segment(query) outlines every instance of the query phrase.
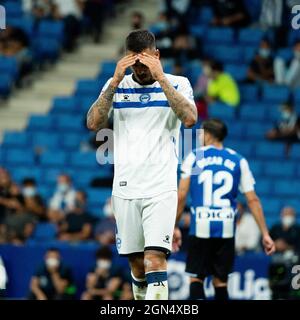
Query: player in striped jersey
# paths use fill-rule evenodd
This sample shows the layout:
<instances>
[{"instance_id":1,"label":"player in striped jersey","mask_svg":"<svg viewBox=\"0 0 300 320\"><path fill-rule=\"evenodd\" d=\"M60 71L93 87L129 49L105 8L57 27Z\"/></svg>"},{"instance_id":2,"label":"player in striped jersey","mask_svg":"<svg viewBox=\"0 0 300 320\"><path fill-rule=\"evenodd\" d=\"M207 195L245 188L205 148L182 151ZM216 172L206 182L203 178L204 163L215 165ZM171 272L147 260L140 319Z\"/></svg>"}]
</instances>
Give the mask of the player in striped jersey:
<instances>
[{"instance_id":1,"label":"player in striped jersey","mask_svg":"<svg viewBox=\"0 0 300 320\"><path fill-rule=\"evenodd\" d=\"M179 132L181 123L188 127L194 126L197 118L197 113L193 97L193 91L187 78L164 73L159 58L159 52L156 48L154 35L146 30L138 30L130 33L126 40L126 56L119 61L114 74L112 78L108 80L99 97L88 112L87 124L90 129L97 130L103 127L108 118L109 111L113 109L114 143L114 177L112 197L112 203L117 225L116 243L119 254L128 256L132 273L134 299L168 299L168 288L166 266L166 257L172 249L172 243L177 207L177 145L179 138ZM133 74L125 75L125 71L129 66L132 70Z\"/></svg>"},{"instance_id":2,"label":"player in striped jersey","mask_svg":"<svg viewBox=\"0 0 300 320\"><path fill-rule=\"evenodd\" d=\"M218 119L212 119L202 122L204 147L192 151L183 162L181 169L181 178L178 192L179 198L177 220L179 220L185 204L187 195L190 188L192 202L191 211L190 237L186 270L190 275L190 299L205 299L203 284L204 279L209 275L213 275L213 284L215 288L215 299L228 300L227 283L228 274L232 271L234 259L234 241L236 210L236 199L239 192L243 193L261 231L263 244L266 254L271 255L275 250L274 244L270 236L266 225L262 208L254 189L255 182L246 159L233 150L223 146L223 141L227 134L227 126Z\"/></svg>"}]
</instances>

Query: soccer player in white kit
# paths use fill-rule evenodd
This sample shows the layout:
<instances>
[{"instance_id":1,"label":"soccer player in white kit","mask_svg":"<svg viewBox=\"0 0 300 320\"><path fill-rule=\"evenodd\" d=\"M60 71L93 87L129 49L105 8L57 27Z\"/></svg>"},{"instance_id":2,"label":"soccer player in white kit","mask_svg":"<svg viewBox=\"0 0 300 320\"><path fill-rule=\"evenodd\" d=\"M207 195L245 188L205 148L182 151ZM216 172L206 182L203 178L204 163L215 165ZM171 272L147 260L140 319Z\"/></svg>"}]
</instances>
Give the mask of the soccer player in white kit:
<instances>
[{"instance_id":1,"label":"soccer player in white kit","mask_svg":"<svg viewBox=\"0 0 300 320\"><path fill-rule=\"evenodd\" d=\"M112 204L117 224L116 241L118 251L120 255L128 256L131 269L134 298L138 300L168 300L167 265L166 258L171 252L177 205L177 147L181 122L187 127L191 127L196 123L197 113L194 101L192 88L187 78L164 73L160 60L160 54L156 48L154 35L146 30L137 30L130 33L126 39L126 55L117 64L114 75L106 83L99 97L89 110L87 117L87 127L92 130L98 130L104 127L108 119L109 112L113 109L114 141L114 178L112 196ZM132 69L132 74L124 75L128 67Z\"/></svg>"}]
</instances>

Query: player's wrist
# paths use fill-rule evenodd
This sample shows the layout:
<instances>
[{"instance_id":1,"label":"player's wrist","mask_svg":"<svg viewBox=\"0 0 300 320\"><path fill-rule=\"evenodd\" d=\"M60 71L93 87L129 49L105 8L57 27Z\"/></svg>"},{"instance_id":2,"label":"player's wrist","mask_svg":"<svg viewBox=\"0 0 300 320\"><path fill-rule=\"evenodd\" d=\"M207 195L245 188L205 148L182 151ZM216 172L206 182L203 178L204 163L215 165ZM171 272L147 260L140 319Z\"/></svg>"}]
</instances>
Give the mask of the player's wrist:
<instances>
[{"instance_id":1,"label":"player's wrist","mask_svg":"<svg viewBox=\"0 0 300 320\"><path fill-rule=\"evenodd\" d=\"M110 83L111 86L115 88L117 88L121 81L115 78L112 78L111 82Z\"/></svg>"}]
</instances>

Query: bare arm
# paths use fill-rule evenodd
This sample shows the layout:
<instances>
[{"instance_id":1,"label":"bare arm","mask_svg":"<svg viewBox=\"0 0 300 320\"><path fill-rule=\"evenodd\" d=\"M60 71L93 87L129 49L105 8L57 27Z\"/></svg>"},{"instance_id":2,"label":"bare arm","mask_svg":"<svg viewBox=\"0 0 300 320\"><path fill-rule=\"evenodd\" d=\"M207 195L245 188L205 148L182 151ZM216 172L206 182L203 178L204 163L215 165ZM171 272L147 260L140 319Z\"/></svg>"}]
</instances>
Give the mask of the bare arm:
<instances>
[{"instance_id":1,"label":"bare arm","mask_svg":"<svg viewBox=\"0 0 300 320\"><path fill-rule=\"evenodd\" d=\"M180 179L178 190L178 204L177 211L176 224L179 222L182 214L183 213L186 202L186 199L189 191L190 183L190 178Z\"/></svg>"},{"instance_id":2,"label":"bare arm","mask_svg":"<svg viewBox=\"0 0 300 320\"><path fill-rule=\"evenodd\" d=\"M197 119L197 111L195 106L179 92L175 89L166 77L163 71L161 63L158 57L152 56L146 53L138 54L138 57L142 63L148 67L152 74L153 78L159 82L167 98L170 105L174 112L186 127L192 127L196 123Z\"/></svg>"},{"instance_id":3,"label":"bare arm","mask_svg":"<svg viewBox=\"0 0 300 320\"><path fill-rule=\"evenodd\" d=\"M36 297L37 300L47 300L47 298L43 291L41 290L39 286L39 282L38 278L34 276L31 280L30 287L32 292Z\"/></svg>"},{"instance_id":4,"label":"bare arm","mask_svg":"<svg viewBox=\"0 0 300 320\"><path fill-rule=\"evenodd\" d=\"M61 277L59 273L55 271L56 272L51 273L51 277L53 282L53 284L57 292L61 294L63 293L68 285L68 281L65 279L61 278Z\"/></svg>"},{"instance_id":5,"label":"bare arm","mask_svg":"<svg viewBox=\"0 0 300 320\"><path fill-rule=\"evenodd\" d=\"M112 104L114 95L119 84L125 76L126 69L130 66L134 64L137 58L136 55L127 55L120 60L117 64L115 72L113 77L111 81L106 89L94 103L88 112L87 117L87 125L88 129L95 131L99 130L105 126L108 120L108 114Z\"/></svg>"},{"instance_id":6,"label":"bare arm","mask_svg":"<svg viewBox=\"0 0 300 320\"><path fill-rule=\"evenodd\" d=\"M262 234L265 251L268 255L272 254L275 250L275 246L273 241L270 236L269 233L268 229L266 225L262 207L259 199L255 192L256 191L250 191L245 193L245 195L249 209L250 209Z\"/></svg>"}]
</instances>

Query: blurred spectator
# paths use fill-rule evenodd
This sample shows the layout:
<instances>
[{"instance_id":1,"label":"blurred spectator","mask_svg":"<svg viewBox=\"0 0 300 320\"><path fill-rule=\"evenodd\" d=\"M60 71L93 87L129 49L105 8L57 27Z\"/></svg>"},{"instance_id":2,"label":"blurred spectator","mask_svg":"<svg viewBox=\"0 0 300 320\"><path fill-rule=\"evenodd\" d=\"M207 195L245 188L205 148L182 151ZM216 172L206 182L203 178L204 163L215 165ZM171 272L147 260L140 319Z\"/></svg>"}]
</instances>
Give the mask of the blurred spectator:
<instances>
[{"instance_id":1,"label":"blurred spectator","mask_svg":"<svg viewBox=\"0 0 300 320\"><path fill-rule=\"evenodd\" d=\"M283 84L288 85L294 87L299 87L300 85L300 40L297 40L294 45L294 50L293 48L294 56L291 61L286 62L283 58L277 57L275 59L274 64L275 80L277 84Z\"/></svg>"},{"instance_id":2,"label":"blurred spectator","mask_svg":"<svg viewBox=\"0 0 300 320\"><path fill-rule=\"evenodd\" d=\"M271 229L270 234L272 238L275 242L276 247L276 251L281 253L292 249L299 253L300 251L300 226L296 222L296 213L294 207L284 207L281 212L281 223L274 225Z\"/></svg>"},{"instance_id":3,"label":"blurred spectator","mask_svg":"<svg viewBox=\"0 0 300 320\"><path fill-rule=\"evenodd\" d=\"M104 206L103 211L104 218L99 222L95 229L95 237L97 241L99 241L100 244L105 245L114 244L115 242L115 236L116 224L112 207L111 198L109 198Z\"/></svg>"},{"instance_id":4,"label":"blurred spectator","mask_svg":"<svg viewBox=\"0 0 300 320\"><path fill-rule=\"evenodd\" d=\"M22 187L22 192L24 199L24 209L25 211L33 216L35 216L38 220L43 221L47 220L46 211L42 198L37 192L37 189L35 180L30 178L28 178L23 180Z\"/></svg>"},{"instance_id":5,"label":"blurred spectator","mask_svg":"<svg viewBox=\"0 0 300 320\"><path fill-rule=\"evenodd\" d=\"M270 42L265 39L261 41L259 49L257 53L252 61L248 70L248 75L247 77L248 81L253 82L273 82L274 80L273 61L272 52L272 48Z\"/></svg>"},{"instance_id":6,"label":"blurred spectator","mask_svg":"<svg viewBox=\"0 0 300 320\"><path fill-rule=\"evenodd\" d=\"M10 195L11 179L9 174L5 169L0 167L0 226L4 220L9 209L9 201Z\"/></svg>"},{"instance_id":7,"label":"blurred spectator","mask_svg":"<svg viewBox=\"0 0 300 320\"><path fill-rule=\"evenodd\" d=\"M212 62L208 68L207 72L210 79L208 84L207 93L207 101L212 102L216 100L226 104L231 107L237 107L240 102L240 95L239 90L237 84L230 74L224 72L223 67L220 63L216 62Z\"/></svg>"},{"instance_id":8,"label":"blurred spectator","mask_svg":"<svg viewBox=\"0 0 300 320\"><path fill-rule=\"evenodd\" d=\"M87 197L84 191L76 191L75 206L71 212L67 214L60 227L60 240L75 241L81 241L90 239L92 234L92 230L93 218L89 214L86 207Z\"/></svg>"},{"instance_id":9,"label":"blurred spectator","mask_svg":"<svg viewBox=\"0 0 300 320\"><path fill-rule=\"evenodd\" d=\"M122 269L115 264L112 263L113 255L112 251L108 246L104 246L97 251L96 256L96 265L87 276L86 281L86 291L82 295L82 300L131 300L132 298L131 287L127 278Z\"/></svg>"},{"instance_id":10,"label":"blurred spectator","mask_svg":"<svg viewBox=\"0 0 300 320\"><path fill-rule=\"evenodd\" d=\"M89 22L89 33L91 33L93 37L93 39L95 43L99 43L105 18L106 13L105 13L103 0L86 0L84 6L84 15L88 18Z\"/></svg>"},{"instance_id":11,"label":"blurred spectator","mask_svg":"<svg viewBox=\"0 0 300 320\"><path fill-rule=\"evenodd\" d=\"M7 209L6 216L3 223L0 227L0 242L7 242L17 244L21 244L25 242L31 235L33 231L36 220L32 214L26 212L25 207L25 201L23 196L17 184L11 183L9 191L9 197L3 201Z\"/></svg>"},{"instance_id":12,"label":"blurred spectator","mask_svg":"<svg viewBox=\"0 0 300 320\"><path fill-rule=\"evenodd\" d=\"M291 144L300 141L300 119L291 103L287 103L282 105L280 111L280 118L278 122L274 128L267 132L266 137L270 140L278 140L283 141L287 143L287 154Z\"/></svg>"},{"instance_id":13,"label":"blurred spectator","mask_svg":"<svg viewBox=\"0 0 300 320\"><path fill-rule=\"evenodd\" d=\"M62 19L64 23L65 44L64 46L67 51L73 51L76 47L78 38L80 34L80 22L82 17L83 5L83 0L52 0L53 6L53 15L54 19L60 20Z\"/></svg>"},{"instance_id":14,"label":"blurred spectator","mask_svg":"<svg viewBox=\"0 0 300 320\"><path fill-rule=\"evenodd\" d=\"M63 220L66 214L71 211L75 208L76 192L73 188L71 178L67 175L59 175L57 183L57 188L53 196L50 201L48 215L48 219L52 222L56 223Z\"/></svg>"},{"instance_id":15,"label":"blurred spectator","mask_svg":"<svg viewBox=\"0 0 300 320\"><path fill-rule=\"evenodd\" d=\"M165 0L163 5L165 10L171 18L174 18L184 25L186 24L187 15L190 4L190 0Z\"/></svg>"},{"instance_id":16,"label":"blurred spectator","mask_svg":"<svg viewBox=\"0 0 300 320\"><path fill-rule=\"evenodd\" d=\"M247 11L244 5L243 1L229 0L223 1L225 0L212 0L211 3L213 9L214 15L212 22L213 26L234 27L245 27L250 23L250 19Z\"/></svg>"},{"instance_id":17,"label":"blurred spectator","mask_svg":"<svg viewBox=\"0 0 300 320\"><path fill-rule=\"evenodd\" d=\"M46 18L50 18L52 14L52 8L53 10L52 1L50 0L22 0L23 10L27 15L32 15L35 19L37 23L40 19Z\"/></svg>"},{"instance_id":18,"label":"blurred spectator","mask_svg":"<svg viewBox=\"0 0 300 320\"><path fill-rule=\"evenodd\" d=\"M132 13L131 18L131 29L134 30L139 29L143 29L144 25L144 15L140 12L136 11Z\"/></svg>"},{"instance_id":19,"label":"blurred spectator","mask_svg":"<svg viewBox=\"0 0 300 320\"><path fill-rule=\"evenodd\" d=\"M187 29L186 31L184 27L176 32L176 35L173 42L173 51L172 56L176 57L177 61L178 61L183 64L195 58L196 56L196 44L193 38L189 35Z\"/></svg>"},{"instance_id":20,"label":"blurred spectator","mask_svg":"<svg viewBox=\"0 0 300 320\"><path fill-rule=\"evenodd\" d=\"M190 217L190 209L187 207L185 207L181 220L179 222L178 227L180 228L182 241L180 248L181 251L186 252L187 250L188 240L189 236L190 222L191 218Z\"/></svg>"},{"instance_id":21,"label":"blurred spectator","mask_svg":"<svg viewBox=\"0 0 300 320\"><path fill-rule=\"evenodd\" d=\"M279 27L282 25L282 21L284 5L282 0L262 0L262 4L260 18L259 17L260 25L263 28L270 28Z\"/></svg>"},{"instance_id":22,"label":"blurred spectator","mask_svg":"<svg viewBox=\"0 0 300 320\"><path fill-rule=\"evenodd\" d=\"M31 279L30 288L31 291L29 297L30 300L71 300L75 298L76 288L74 284L70 268L64 265L62 259L58 250L54 248L49 248L45 255L43 264L39 267Z\"/></svg>"},{"instance_id":23,"label":"blurred spectator","mask_svg":"<svg viewBox=\"0 0 300 320\"><path fill-rule=\"evenodd\" d=\"M236 228L236 236L235 245L236 251L239 255L248 251L253 251L257 250L259 246L260 236L260 232L258 227L252 214L246 209L244 204L238 202L238 216Z\"/></svg>"}]
</instances>

